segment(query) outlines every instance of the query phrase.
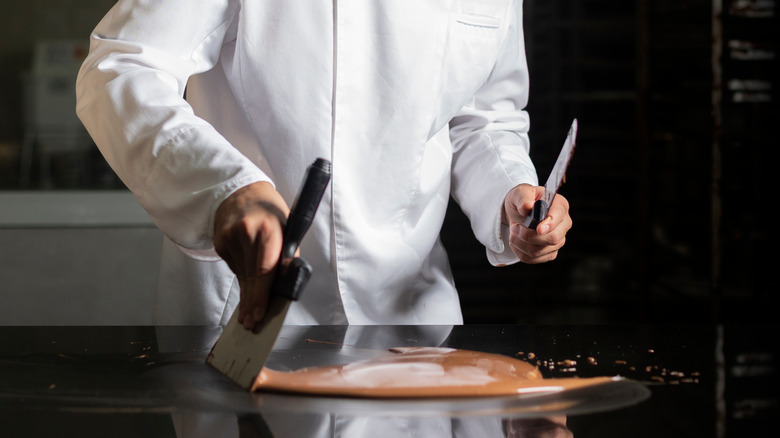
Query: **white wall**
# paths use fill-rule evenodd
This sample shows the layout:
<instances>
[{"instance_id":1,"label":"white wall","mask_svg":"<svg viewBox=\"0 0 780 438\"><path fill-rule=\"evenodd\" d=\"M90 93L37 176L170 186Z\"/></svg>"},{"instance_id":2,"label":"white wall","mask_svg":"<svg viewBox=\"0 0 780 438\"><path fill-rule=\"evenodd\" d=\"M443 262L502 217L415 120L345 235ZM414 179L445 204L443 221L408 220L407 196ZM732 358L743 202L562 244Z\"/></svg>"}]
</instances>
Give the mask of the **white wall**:
<instances>
[{"instance_id":1,"label":"white wall","mask_svg":"<svg viewBox=\"0 0 780 438\"><path fill-rule=\"evenodd\" d=\"M0 192L0 325L151 325L151 312L157 277L162 236L129 192L123 191L103 192Z\"/></svg>"}]
</instances>

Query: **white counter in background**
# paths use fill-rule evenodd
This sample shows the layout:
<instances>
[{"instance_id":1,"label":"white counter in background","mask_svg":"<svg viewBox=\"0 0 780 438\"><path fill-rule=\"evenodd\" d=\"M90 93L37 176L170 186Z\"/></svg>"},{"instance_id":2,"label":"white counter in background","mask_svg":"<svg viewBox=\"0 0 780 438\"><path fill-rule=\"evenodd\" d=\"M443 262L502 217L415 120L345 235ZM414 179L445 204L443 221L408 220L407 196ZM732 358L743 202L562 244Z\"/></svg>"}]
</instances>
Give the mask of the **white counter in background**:
<instances>
[{"instance_id":1,"label":"white counter in background","mask_svg":"<svg viewBox=\"0 0 780 438\"><path fill-rule=\"evenodd\" d=\"M55 191L47 192L26 191L22 192L0 192L0 304L0 325L151 325L151 314L158 271L162 234L154 226L146 213L128 191Z\"/></svg>"}]
</instances>

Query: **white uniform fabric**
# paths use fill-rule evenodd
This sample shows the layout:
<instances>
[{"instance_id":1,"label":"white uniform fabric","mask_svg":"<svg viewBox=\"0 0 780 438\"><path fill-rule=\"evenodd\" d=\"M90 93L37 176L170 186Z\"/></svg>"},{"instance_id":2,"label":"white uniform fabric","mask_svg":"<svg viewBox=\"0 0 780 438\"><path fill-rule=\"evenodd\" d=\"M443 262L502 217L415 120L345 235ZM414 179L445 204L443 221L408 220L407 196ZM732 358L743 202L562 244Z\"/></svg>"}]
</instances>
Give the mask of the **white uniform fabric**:
<instances>
[{"instance_id":1,"label":"white uniform fabric","mask_svg":"<svg viewBox=\"0 0 780 438\"><path fill-rule=\"evenodd\" d=\"M517 262L506 243L508 232L499 222L504 195L518 183L538 184L529 154L527 102L528 79L523 40L521 2L509 0L463 0L389 1L119 0L92 33L90 53L79 73L77 113L107 160L170 241L164 251L156 324L224 324L237 302L237 286L231 273L213 250L213 217L219 203L240 187L256 181L270 181L291 205L307 167L319 156L333 161L333 178L300 251L314 267L314 275L301 300L290 309L288 324L460 324L462 317L446 254L438 238L450 194L460 203L493 265Z\"/></svg>"}]
</instances>

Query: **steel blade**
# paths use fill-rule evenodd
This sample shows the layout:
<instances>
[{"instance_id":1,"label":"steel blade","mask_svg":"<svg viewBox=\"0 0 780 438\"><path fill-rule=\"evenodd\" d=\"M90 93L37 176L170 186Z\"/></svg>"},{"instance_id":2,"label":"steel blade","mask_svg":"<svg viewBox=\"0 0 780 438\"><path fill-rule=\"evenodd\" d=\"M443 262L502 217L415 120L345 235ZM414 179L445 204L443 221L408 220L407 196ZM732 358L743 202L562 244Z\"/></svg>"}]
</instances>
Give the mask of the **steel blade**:
<instances>
[{"instance_id":1,"label":"steel blade","mask_svg":"<svg viewBox=\"0 0 780 438\"><path fill-rule=\"evenodd\" d=\"M545 184L545 193L543 198L549 207L552 202L565 177L566 171L573 154L576 143L576 139L578 127L578 120L574 119L570 128L563 146L552 170Z\"/></svg>"}]
</instances>

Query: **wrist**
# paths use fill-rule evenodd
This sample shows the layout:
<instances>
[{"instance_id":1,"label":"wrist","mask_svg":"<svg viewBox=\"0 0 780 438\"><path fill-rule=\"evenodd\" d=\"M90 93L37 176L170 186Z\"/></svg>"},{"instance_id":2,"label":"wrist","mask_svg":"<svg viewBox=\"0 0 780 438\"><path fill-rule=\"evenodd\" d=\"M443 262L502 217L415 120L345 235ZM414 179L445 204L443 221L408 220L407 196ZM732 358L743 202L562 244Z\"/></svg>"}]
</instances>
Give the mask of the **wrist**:
<instances>
[{"instance_id":1,"label":"wrist","mask_svg":"<svg viewBox=\"0 0 780 438\"><path fill-rule=\"evenodd\" d=\"M240 188L229 196L220 204L215 213L214 220L214 224L215 232L227 224L236 220L250 212L259 208L273 212L283 222L289 214L289 208L284 200L272 184L266 181L260 181L252 183Z\"/></svg>"}]
</instances>

